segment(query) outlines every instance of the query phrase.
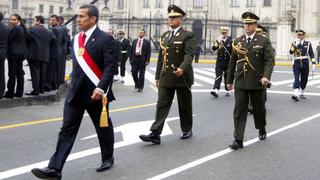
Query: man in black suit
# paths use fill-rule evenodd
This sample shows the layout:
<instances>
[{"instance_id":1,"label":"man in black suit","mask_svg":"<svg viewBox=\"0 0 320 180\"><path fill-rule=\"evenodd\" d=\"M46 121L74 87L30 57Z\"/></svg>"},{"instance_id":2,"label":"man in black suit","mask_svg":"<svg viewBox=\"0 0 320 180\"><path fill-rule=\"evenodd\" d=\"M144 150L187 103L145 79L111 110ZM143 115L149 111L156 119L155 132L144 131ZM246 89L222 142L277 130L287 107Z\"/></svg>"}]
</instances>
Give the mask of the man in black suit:
<instances>
[{"instance_id":1,"label":"man in black suit","mask_svg":"<svg viewBox=\"0 0 320 180\"><path fill-rule=\"evenodd\" d=\"M30 95L39 95L39 93L44 93L47 77L46 79L47 71L47 66L49 62L50 43L53 37L53 33L47 29L43 26L44 22L44 17L39 15L34 18L33 26L29 28L28 41L27 40L28 54L28 62L30 69L33 91L25 94Z\"/></svg>"},{"instance_id":2,"label":"man in black suit","mask_svg":"<svg viewBox=\"0 0 320 180\"><path fill-rule=\"evenodd\" d=\"M60 28L62 29L63 41L62 46L63 44L63 49L61 57L62 60L61 67L62 70L60 76L60 82L61 84L64 83L65 79L65 75L66 61L68 52L68 48L70 45L70 36L69 36L67 27L64 24L63 26L64 20L63 16L59 16L59 20Z\"/></svg>"},{"instance_id":3,"label":"man in black suit","mask_svg":"<svg viewBox=\"0 0 320 180\"><path fill-rule=\"evenodd\" d=\"M59 134L56 150L51 158L47 168L39 169L37 168L32 170L32 173L39 178L47 179L54 178L58 179L61 178L61 172L68 156L71 150L81 123L85 110L88 112L95 127L98 137L101 150L102 164L95 171L100 172L106 170L112 167L114 163L113 153L114 147L114 136L112 123L110 117L108 117L108 127L100 127L99 123L102 110L102 105L101 100L105 93L109 102L115 99L112 91L113 75L118 57L115 51L115 40L97 27L99 12L95 6L91 5L83 5L78 9L77 24L81 32L76 35L73 40L73 49L72 53L73 61L73 72L71 81L65 101L63 124ZM96 68L90 68L87 64L89 60L88 56L91 56L91 63L95 64ZM93 74L88 73L89 70ZM65 179L72 179L71 177Z\"/></svg>"},{"instance_id":4,"label":"man in black suit","mask_svg":"<svg viewBox=\"0 0 320 180\"><path fill-rule=\"evenodd\" d=\"M59 52L57 64L57 77L58 87L64 82L65 66L65 60L66 62L64 55L64 44L66 40L65 39L64 31L60 25L59 24L59 17L56 15L51 15L50 20L50 22L51 28L53 32L57 39L58 46Z\"/></svg>"},{"instance_id":5,"label":"man in black suit","mask_svg":"<svg viewBox=\"0 0 320 180\"><path fill-rule=\"evenodd\" d=\"M145 76L145 72L146 66L150 63L151 51L151 45L150 41L144 38L145 32L144 28L139 31L139 38L134 40L132 44L132 48L130 57L130 61L132 68L131 70L132 74L135 84L135 89L138 89L138 92L142 92L144 85Z\"/></svg>"},{"instance_id":6,"label":"man in black suit","mask_svg":"<svg viewBox=\"0 0 320 180\"><path fill-rule=\"evenodd\" d=\"M10 31L8 26L7 26L2 23L3 17L3 15L1 11L0 14L0 99L2 99L5 89L5 67L4 65L5 59L7 55L7 47L9 31Z\"/></svg>"},{"instance_id":7,"label":"man in black suit","mask_svg":"<svg viewBox=\"0 0 320 180\"><path fill-rule=\"evenodd\" d=\"M118 40L120 43L121 52L119 60L120 64L120 76L121 74L120 81L122 83L124 83L124 80L126 68L126 64L128 57L128 56L130 53L131 47L130 42L129 40L125 38L125 31L123 30L119 30L118 35L119 39Z\"/></svg>"}]
</instances>

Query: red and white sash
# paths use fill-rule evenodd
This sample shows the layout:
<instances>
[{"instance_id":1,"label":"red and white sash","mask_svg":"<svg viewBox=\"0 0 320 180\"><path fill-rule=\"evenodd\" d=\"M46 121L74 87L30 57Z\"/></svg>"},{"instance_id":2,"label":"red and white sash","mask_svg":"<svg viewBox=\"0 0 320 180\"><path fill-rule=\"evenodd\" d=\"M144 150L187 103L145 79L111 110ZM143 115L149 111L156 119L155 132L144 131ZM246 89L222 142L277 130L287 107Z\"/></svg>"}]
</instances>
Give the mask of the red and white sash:
<instances>
[{"instance_id":1,"label":"red and white sash","mask_svg":"<svg viewBox=\"0 0 320 180\"><path fill-rule=\"evenodd\" d=\"M97 86L102 76L102 72L99 68L95 62L89 54L85 48L83 38L84 33L81 32L74 36L74 42L73 46L75 58L82 69L92 82Z\"/></svg>"}]
</instances>

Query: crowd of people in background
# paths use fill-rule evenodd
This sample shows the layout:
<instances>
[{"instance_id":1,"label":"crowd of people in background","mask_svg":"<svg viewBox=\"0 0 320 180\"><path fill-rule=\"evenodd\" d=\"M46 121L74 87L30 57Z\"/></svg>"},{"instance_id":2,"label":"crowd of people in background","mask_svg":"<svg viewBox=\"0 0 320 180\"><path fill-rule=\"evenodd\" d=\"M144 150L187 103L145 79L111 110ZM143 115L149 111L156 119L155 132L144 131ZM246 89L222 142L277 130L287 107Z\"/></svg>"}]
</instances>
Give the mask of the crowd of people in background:
<instances>
[{"instance_id":1,"label":"crowd of people in background","mask_svg":"<svg viewBox=\"0 0 320 180\"><path fill-rule=\"evenodd\" d=\"M37 96L46 92L58 89L65 81L65 71L67 55L70 53L70 37L68 33L68 29L64 25L64 17L56 15L51 15L50 20L50 28L44 27L45 21L44 17L40 15L34 17L32 26L27 28L25 20L23 20L19 14L12 14L9 21L10 27L2 23L3 15L0 11L0 98L7 98L22 97L24 93L27 95ZM33 91L25 93L24 90L24 78L25 72L23 67L23 63L26 59L30 70ZM8 61L8 72L7 91L5 91L5 61L6 57Z\"/></svg>"}]
</instances>

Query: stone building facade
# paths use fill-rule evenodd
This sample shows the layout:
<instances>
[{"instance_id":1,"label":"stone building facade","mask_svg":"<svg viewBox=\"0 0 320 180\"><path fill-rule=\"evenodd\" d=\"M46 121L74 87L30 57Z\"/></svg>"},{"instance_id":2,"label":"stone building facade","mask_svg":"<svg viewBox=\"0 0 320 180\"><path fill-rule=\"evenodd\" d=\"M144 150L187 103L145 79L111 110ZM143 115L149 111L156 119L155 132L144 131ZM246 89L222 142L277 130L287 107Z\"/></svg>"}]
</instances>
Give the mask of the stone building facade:
<instances>
[{"instance_id":1,"label":"stone building facade","mask_svg":"<svg viewBox=\"0 0 320 180\"><path fill-rule=\"evenodd\" d=\"M130 38L135 38L139 29L143 28L147 31L147 35L156 45L161 34L168 29L167 23L167 8L169 4L176 4L186 11L187 15L185 19L184 28L195 32L197 37L197 42L202 44L203 48L209 50L212 43L219 35L219 26L228 26L231 34L233 38L242 34L243 30L241 20L241 14L246 11L254 12L261 18L260 23L268 28L270 40L275 48L278 58L286 58L288 54L289 43L295 39L295 30L301 28L307 32L307 39L311 41L314 49L318 43L320 35L320 0L222 0L122 0L100 0L96 4L100 10L100 27L103 29L112 29L116 31L120 29L126 30ZM62 14L69 18L81 4L87 3L91 0L0 0L0 9L7 17L13 13L18 13L27 18L31 18L36 15L41 14L48 18L50 14ZM69 27L72 28L70 23Z\"/></svg>"}]
</instances>

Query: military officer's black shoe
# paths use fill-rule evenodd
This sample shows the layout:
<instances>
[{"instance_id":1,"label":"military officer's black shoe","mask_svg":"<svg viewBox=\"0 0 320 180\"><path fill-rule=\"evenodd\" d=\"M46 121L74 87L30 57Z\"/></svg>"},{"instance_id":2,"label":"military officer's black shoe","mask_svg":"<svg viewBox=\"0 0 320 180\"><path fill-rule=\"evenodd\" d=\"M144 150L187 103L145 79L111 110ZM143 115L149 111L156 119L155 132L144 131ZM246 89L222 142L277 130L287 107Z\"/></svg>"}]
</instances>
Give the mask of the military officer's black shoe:
<instances>
[{"instance_id":1,"label":"military officer's black shoe","mask_svg":"<svg viewBox=\"0 0 320 180\"><path fill-rule=\"evenodd\" d=\"M31 95L38 96L40 94L34 91L29 92L31 93L24 93L27 95Z\"/></svg>"},{"instance_id":2,"label":"military officer's black shoe","mask_svg":"<svg viewBox=\"0 0 320 180\"><path fill-rule=\"evenodd\" d=\"M259 128L259 139L261 140L265 140L266 138L267 137L265 128L261 128L260 130Z\"/></svg>"},{"instance_id":3,"label":"military officer's black shoe","mask_svg":"<svg viewBox=\"0 0 320 180\"><path fill-rule=\"evenodd\" d=\"M41 168L43 169L37 168L35 168L31 170L32 174L37 177L41 179L45 179L60 180L61 178L61 173L57 171L58 170L51 168L47 167L45 168Z\"/></svg>"},{"instance_id":4,"label":"military officer's black shoe","mask_svg":"<svg viewBox=\"0 0 320 180\"><path fill-rule=\"evenodd\" d=\"M305 99L307 98L303 95L300 95L300 99Z\"/></svg>"},{"instance_id":5,"label":"military officer's black shoe","mask_svg":"<svg viewBox=\"0 0 320 180\"><path fill-rule=\"evenodd\" d=\"M110 159L106 160L103 162L102 162L101 166L96 169L96 172L102 172L111 168L114 164L114 158L113 157Z\"/></svg>"},{"instance_id":6,"label":"military officer's black shoe","mask_svg":"<svg viewBox=\"0 0 320 180\"><path fill-rule=\"evenodd\" d=\"M155 144L159 144L161 143L161 139L159 134L153 132L148 135L140 135L139 137L142 141L147 142L151 142Z\"/></svg>"},{"instance_id":7,"label":"military officer's black shoe","mask_svg":"<svg viewBox=\"0 0 320 180\"><path fill-rule=\"evenodd\" d=\"M189 132L183 132L183 135L179 138L182 139L187 139L192 137L193 135L192 131L187 131Z\"/></svg>"},{"instance_id":8,"label":"military officer's black shoe","mask_svg":"<svg viewBox=\"0 0 320 180\"><path fill-rule=\"evenodd\" d=\"M234 140L232 144L228 146L232 149L235 150L236 150L240 148L243 148L243 141L241 140Z\"/></svg>"}]
</instances>

